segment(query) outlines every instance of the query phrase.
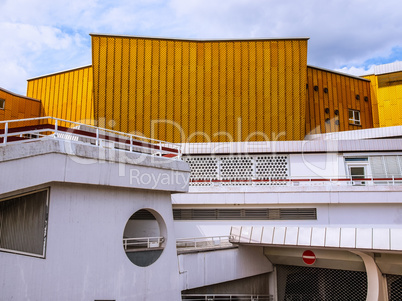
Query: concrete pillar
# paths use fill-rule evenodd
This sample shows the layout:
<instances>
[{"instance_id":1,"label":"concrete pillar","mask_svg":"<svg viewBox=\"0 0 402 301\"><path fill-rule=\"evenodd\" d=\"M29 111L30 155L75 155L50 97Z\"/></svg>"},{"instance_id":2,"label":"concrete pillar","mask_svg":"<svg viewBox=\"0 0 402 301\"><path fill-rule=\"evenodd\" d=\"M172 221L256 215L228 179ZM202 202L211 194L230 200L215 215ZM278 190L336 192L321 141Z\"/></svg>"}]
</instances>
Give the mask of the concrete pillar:
<instances>
[{"instance_id":1,"label":"concrete pillar","mask_svg":"<svg viewBox=\"0 0 402 301\"><path fill-rule=\"evenodd\" d=\"M368 286L367 292L367 296L366 301L388 301L387 287L386 278L382 274L374 260L373 254L366 253L358 251L350 251L353 253L361 257L364 263L366 269Z\"/></svg>"}]
</instances>

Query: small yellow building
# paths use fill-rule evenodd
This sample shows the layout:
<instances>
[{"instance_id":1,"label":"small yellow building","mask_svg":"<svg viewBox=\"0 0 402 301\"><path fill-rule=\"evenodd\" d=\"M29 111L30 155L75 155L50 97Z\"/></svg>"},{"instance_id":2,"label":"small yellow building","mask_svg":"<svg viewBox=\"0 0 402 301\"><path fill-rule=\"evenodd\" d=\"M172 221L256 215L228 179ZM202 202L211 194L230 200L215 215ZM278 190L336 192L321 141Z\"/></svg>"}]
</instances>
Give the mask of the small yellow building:
<instances>
[{"instance_id":1,"label":"small yellow building","mask_svg":"<svg viewBox=\"0 0 402 301\"><path fill-rule=\"evenodd\" d=\"M374 73L369 75L363 76L371 81L371 94L374 117L374 127L380 127L395 126L402 125L402 61L393 63L376 66L374 68Z\"/></svg>"},{"instance_id":2,"label":"small yellow building","mask_svg":"<svg viewBox=\"0 0 402 301\"><path fill-rule=\"evenodd\" d=\"M32 98L16 94L7 90L0 88L0 121L5 120L22 119L38 117L42 116L43 109L42 108L42 103L37 99Z\"/></svg>"}]
</instances>

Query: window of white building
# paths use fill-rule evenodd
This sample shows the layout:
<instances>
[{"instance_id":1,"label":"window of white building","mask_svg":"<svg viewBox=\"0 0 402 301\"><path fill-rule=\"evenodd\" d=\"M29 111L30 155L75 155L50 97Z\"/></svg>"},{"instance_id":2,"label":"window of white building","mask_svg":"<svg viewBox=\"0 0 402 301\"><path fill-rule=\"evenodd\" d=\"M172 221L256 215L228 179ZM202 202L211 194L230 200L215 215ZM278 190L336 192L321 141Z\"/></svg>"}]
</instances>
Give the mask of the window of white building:
<instances>
[{"instance_id":1,"label":"window of white building","mask_svg":"<svg viewBox=\"0 0 402 301\"><path fill-rule=\"evenodd\" d=\"M45 189L31 193L20 195L5 199L0 200L0 251L40 257L45 257L45 249L47 229L48 201L49 189Z\"/></svg>"},{"instance_id":2,"label":"window of white building","mask_svg":"<svg viewBox=\"0 0 402 301\"><path fill-rule=\"evenodd\" d=\"M365 178L369 176L368 167L368 158L358 158L353 157L349 158L345 158L346 165L348 173L348 175L352 180L353 181L353 185L365 185Z\"/></svg>"}]
</instances>

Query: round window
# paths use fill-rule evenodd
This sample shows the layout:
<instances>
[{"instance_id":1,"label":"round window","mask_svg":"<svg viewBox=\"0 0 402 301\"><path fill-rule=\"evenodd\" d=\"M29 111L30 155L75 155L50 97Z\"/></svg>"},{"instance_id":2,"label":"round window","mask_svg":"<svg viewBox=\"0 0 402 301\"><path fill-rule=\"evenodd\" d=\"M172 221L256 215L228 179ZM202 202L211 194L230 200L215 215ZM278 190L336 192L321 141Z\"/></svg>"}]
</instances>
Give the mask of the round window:
<instances>
[{"instance_id":1,"label":"round window","mask_svg":"<svg viewBox=\"0 0 402 301\"><path fill-rule=\"evenodd\" d=\"M166 226L161 216L156 211L149 209L142 209L135 212L126 223L123 235L123 244L124 250L129 260L136 265L142 267L148 266L154 263L161 255L165 246L167 230L166 232Z\"/></svg>"}]
</instances>

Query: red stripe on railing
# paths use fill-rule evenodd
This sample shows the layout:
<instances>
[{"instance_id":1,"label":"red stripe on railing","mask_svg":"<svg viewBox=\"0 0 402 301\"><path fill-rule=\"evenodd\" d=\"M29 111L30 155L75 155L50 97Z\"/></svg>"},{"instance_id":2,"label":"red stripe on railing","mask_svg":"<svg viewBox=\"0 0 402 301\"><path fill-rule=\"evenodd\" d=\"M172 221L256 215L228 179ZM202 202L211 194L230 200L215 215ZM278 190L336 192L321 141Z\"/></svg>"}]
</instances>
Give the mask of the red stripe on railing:
<instances>
[{"instance_id":1,"label":"red stripe on railing","mask_svg":"<svg viewBox=\"0 0 402 301\"><path fill-rule=\"evenodd\" d=\"M255 182L327 182L348 181L402 181L402 178L361 178L357 179L343 178L338 178L330 179L324 178L320 179L314 178L305 178L301 179L261 179L239 180L199 180L191 179L190 182L197 183L233 183L244 182L242 183Z\"/></svg>"}]
</instances>

